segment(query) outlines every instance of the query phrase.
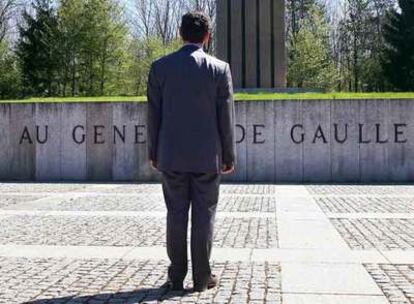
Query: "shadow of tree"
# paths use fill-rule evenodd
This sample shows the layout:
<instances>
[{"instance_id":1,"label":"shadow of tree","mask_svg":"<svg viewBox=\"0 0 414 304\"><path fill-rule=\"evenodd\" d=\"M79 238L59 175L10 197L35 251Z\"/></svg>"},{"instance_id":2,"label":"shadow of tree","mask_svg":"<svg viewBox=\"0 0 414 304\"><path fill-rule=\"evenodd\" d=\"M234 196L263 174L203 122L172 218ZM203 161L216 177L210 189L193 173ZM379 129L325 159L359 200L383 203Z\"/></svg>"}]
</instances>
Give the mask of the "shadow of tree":
<instances>
[{"instance_id":1,"label":"shadow of tree","mask_svg":"<svg viewBox=\"0 0 414 304\"><path fill-rule=\"evenodd\" d=\"M145 288L126 292L104 293L92 295L58 297L52 298L51 297L23 302L23 304L64 304L99 303L129 303L127 304L155 301L161 301L170 299L176 297L181 297L193 291L190 289L185 289L182 291L171 291L163 287L156 288Z\"/></svg>"}]
</instances>

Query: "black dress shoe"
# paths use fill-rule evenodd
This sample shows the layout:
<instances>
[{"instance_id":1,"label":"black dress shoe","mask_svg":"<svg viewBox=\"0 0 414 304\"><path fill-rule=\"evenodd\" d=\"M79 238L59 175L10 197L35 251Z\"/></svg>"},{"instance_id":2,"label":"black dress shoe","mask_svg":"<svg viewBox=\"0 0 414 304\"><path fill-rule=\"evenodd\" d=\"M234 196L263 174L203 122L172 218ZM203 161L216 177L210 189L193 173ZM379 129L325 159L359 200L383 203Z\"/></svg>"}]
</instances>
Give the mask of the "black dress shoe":
<instances>
[{"instance_id":1,"label":"black dress shoe","mask_svg":"<svg viewBox=\"0 0 414 304\"><path fill-rule=\"evenodd\" d=\"M174 282L170 280L167 280L161 287L161 288L165 288L172 291L180 291L184 290L183 283L184 282Z\"/></svg>"},{"instance_id":2,"label":"black dress shoe","mask_svg":"<svg viewBox=\"0 0 414 304\"><path fill-rule=\"evenodd\" d=\"M194 284L193 291L197 292L201 292L206 290L209 289L216 287L218 282L216 275L212 274L211 274L209 278L207 283L202 284L196 283Z\"/></svg>"}]
</instances>

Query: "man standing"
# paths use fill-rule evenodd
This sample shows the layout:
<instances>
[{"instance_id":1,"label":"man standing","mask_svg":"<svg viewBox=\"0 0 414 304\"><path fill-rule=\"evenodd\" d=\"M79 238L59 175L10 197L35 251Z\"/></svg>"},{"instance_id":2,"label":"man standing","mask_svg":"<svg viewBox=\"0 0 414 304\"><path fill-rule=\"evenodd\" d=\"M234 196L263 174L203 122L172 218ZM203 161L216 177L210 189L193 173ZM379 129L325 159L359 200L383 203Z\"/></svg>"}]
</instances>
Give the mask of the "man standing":
<instances>
[{"instance_id":1,"label":"man standing","mask_svg":"<svg viewBox=\"0 0 414 304\"><path fill-rule=\"evenodd\" d=\"M183 16L179 32L184 42L181 49L152 63L148 80L148 143L150 163L153 168L161 171L163 192L167 209L167 252L171 262L168 268L168 282L164 285L174 290L182 290L184 279L187 273L187 232L189 207L191 203L191 254L194 291L202 291L217 285L217 277L212 274L209 261L212 247L214 222L219 193L221 174L233 173L235 164L234 109L232 79L229 64L207 54L203 51L203 47L210 40L210 19L202 12L192 12Z\"/></svg>"}]
</instances>

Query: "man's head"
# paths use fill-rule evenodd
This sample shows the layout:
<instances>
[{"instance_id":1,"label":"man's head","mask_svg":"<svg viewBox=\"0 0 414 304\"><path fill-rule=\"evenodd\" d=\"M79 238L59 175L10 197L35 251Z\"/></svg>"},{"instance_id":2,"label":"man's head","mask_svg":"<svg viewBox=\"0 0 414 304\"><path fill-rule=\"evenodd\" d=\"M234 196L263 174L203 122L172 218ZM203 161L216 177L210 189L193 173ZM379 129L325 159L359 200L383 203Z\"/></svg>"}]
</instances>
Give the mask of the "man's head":
<instances>
[{"instance_id":1,"label":"man's head","mask_svg":"<svg viewBox=\"0 0 414 304\"><path fill-rule=\"evenodd\" d=\"M185 42L198 43L207 43L210 36L210 28L211 24L210 19L207 15L201 12L190 12L183 15L181 24L180 29L180 33L182 38Z\"/></svg>"}]
</instances>

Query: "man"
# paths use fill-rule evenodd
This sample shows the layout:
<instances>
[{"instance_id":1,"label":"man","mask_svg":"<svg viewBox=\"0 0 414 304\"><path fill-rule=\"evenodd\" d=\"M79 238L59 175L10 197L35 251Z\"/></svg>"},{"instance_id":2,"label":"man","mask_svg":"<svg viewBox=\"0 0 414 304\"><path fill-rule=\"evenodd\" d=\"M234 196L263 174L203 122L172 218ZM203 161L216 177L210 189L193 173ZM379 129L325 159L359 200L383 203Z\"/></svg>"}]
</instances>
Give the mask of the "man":
<instances>
[{"instance_id":1,"label":"man","mask_svg":"<svg viewBox=\"0 0 414 304\"><path fill-rule=\"evenodd\" d=\"M217 285L217 277L212 274L209 262L213 238L213 231L221 174L229 174L234 171L235 159L233 87L229 64L204 53L203 47L210 40L210 19L202 12L193 12L183 15L179 32L184 42L181 49L154 62L151 67L148 80L148 113L149 155L151 167L162 172L162 186L167 209L167 252L171 262L168 268L168 280L166 285L173 290L182 290L184 279L187 273L187 232L189 207L191 202L191 254L194 291L203 291Z\"/></svg>"}]
</instances>

